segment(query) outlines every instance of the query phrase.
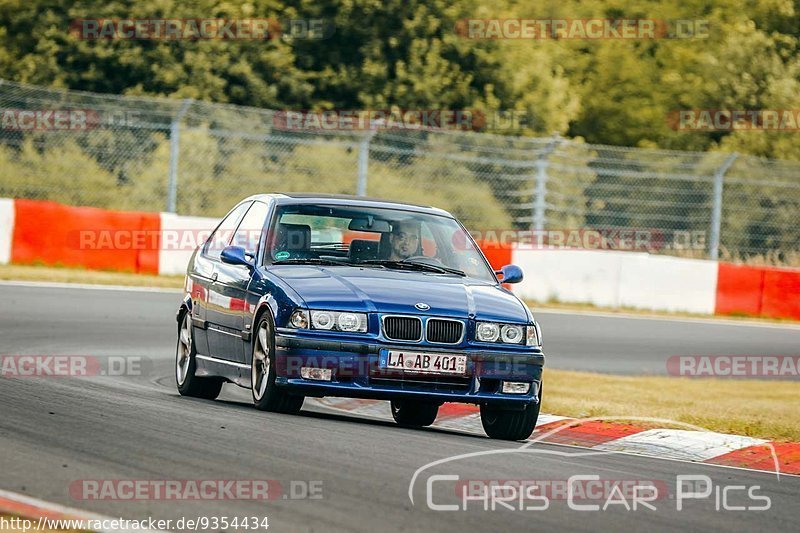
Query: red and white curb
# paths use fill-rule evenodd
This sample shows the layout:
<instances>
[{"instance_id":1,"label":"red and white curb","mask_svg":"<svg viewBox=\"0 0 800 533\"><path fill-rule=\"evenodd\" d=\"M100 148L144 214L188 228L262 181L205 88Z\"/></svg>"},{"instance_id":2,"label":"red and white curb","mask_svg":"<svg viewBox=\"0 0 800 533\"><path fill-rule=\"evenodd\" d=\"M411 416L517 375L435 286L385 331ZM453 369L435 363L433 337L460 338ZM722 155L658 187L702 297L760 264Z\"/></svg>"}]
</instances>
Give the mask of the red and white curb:
<instances>
[{"instance_id":1,"label":"red and white curb","mask_svg":"<svg viewBox=\"0 0 800 533\"><path fill-rule=\"evenodd\" d=\"M85 524L94 523L105 523L110 524L121 520L117 518L113 518L76 509L24 495L0 489L0 514L10 515L31 520L34 527L28 531L51 529L46 521L81 521ZM101 533L120 533L130 531L126 529L100 529L86 530ZM136 533L157 533L153 530L136 529Z\"/></svg>"},{"instance_id":2,"label":"red and white curb","mask_svg":"<svg viewBox=\"0 0 800 533\"><path fill-rule=\"evenodd\" d=\"M628 453L660 458L720 465L785 474L800 474L800 443L773 442L763 439L705 431L701 428L685 429L648 429L632 423L615 422L607 417L600 419L578 419L547 414L540 414L535 431L529 441L575 446L601 451ZM467 404L443 404L432 427L474 434L484 435L478 408ZM341 398L323 398L315 400L318 404L327 408L367 417L392 420L387 402ZM650 425L659 420L641 418ZM625 417L625 421L631 421L632 417ZM666 425L672 421L662 420Z\"/></svg>"}]
</instances>

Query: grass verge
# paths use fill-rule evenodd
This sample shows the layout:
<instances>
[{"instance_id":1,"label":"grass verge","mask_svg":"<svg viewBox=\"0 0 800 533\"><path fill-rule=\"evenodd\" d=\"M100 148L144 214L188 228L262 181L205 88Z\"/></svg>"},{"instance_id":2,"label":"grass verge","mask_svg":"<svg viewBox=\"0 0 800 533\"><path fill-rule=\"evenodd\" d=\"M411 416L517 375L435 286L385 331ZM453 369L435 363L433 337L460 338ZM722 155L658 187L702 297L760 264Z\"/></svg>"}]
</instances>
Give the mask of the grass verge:
<instances>
[{"instance_id":1,"label":"grass verge","mask_svg":"<svg viewBox=\"0 0 800 533\"><path fill-rule=\"evenodd\" d=\"M166 288L182 288L184 276L163 276L116 272L57 267L18 265L0 265L0 280L29 281L42 281L66 283L75 283L132 286L140 286Z\"/></svg>"},{"instance_id":2,"label":"grass verge","mask_svg":"<svg viewBox=\"0 0 800 533\"><path fill-rule=\"evenodd\" d=\"M610 416L624 416L662 418L690 424L712 431L780 441L800 442L800 412L797 408L797 399L800 395L800 383L796 381L756 380L740 380L651 376L622 376L549 369L545 369L544 384L543 412L578 418ZM677 425L676 429L688 429Z\"/></svg>"}]
</instances>

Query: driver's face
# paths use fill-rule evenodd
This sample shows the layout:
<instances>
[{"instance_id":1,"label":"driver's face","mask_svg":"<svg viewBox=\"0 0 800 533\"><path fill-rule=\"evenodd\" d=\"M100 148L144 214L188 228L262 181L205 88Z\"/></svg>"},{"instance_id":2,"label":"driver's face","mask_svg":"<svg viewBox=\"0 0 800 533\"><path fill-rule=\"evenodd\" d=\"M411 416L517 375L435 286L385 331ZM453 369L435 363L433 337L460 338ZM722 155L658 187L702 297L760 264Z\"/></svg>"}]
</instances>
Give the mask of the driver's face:
<instances>
[{"instance_id":1,"label":"driver's face","mask_svg":"<svg viewBox=\"0 0 800 533\"><path fill-rule=\"evenodd\" d=\"M401 225L390 236L390 242L394 259L406 259L414 255L418 249L419 245L419 230L409 225Z\"/></svg>"}]
</instances>

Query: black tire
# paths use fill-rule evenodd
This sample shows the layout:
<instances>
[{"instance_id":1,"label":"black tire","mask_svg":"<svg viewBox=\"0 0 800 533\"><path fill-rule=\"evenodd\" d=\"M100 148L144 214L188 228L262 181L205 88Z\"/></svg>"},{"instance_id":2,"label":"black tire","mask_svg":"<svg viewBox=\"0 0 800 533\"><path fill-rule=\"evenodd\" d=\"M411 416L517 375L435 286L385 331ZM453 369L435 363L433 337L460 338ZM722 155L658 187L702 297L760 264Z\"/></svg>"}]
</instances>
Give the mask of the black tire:
<instances>
[{"instance_id":1,"label":"black tire","mask_svg":"<svg viewBox=\"0 0 800 533\"><path fill-rule=\"evenodd\" d=\"M394 420L400 425L410 427L423 427L431 425L435 420L438 414L439 404L433 403L409 400L393 400L391 403L391 410Z\"/></svg>"},{"instance_id":2,"label":"black tire","mask_svg":"<svg viewBox=\"0 0 800 533\"><path fill-rule=\"evenodd\" d=\"M251 389L255 408L264 411L292 414L299 413L304 401L304 396L291 395L283 388L276 385L276 371L274 363L275 345L273 324L270 313L266 312L260 316L253 336L251 364Z\"/></svg>"},{"instance_id":3,"label":"black tire","mask_svg":"<svg viewBox=\"0 0 800 533\"><path fill-rule=\"evenodd\" d=\"M541 403L541 390L538 403L531 403L523 410L502 410L483 405L480 410L482 426L489 437L495 439L517 441L527 439L533 433L539 414Z\"/></svg>"},{"instance_id":4,"label":"black tire","mask_svg":"<svg viewBox=\"0 0 800 533\"><path fill-rule=\"evenodd\" d=\"M193 340L193 331L190 314L186 311L182 316L178 330L178 340L176 350L176 383L179 393L184 396L213 400L219 396L224 382L221 378L203 378L195 376L196 364L196 350Z\"/></svg>"}]
</instances>

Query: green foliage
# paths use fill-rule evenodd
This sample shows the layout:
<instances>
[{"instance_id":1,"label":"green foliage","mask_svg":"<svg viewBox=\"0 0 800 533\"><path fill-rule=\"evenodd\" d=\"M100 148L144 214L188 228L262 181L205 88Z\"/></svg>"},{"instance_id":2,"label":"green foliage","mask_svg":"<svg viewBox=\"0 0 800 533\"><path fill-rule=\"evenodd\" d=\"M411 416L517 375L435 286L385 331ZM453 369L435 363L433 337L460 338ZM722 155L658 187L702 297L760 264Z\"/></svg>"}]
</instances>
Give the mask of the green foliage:
<instances>
[{"instance_id":1,"label":"green foliage","mask_svg":"<svg viewBox=\"0 0 800 533\"><path fill-rule=\"evenodd\" d=\"M41 139L38 144L33 137L28 137L16 151L0 144L0 168L3 174L3 179L0 183L0 196L51 200L69 204L105 207L111 205L116 197L115 189L116 184L115 177L90 156L74 141L69 141L59 145L57 149L53 147L42 149L36 146L47 143ZM81 168L80 174L76 174L75 168ZM76 179L80 179L80 186L76 186ZM46 181L42 181L42 176L49 176Z\"/></svg>"},{"instance_id":2,"label":"green foliage","mask_svg":"<svg viewBox=\"0 0 800 533\"><path fill-rule=\"evenodd\" d=\"M489 123L497 132L532 135L564 134L603 144L708 150L719 147L776 158L800 159L800 146L789 132L760 137L744 131L735 134L678 132L670 129L666 117L671 110L710 108L797 108L800 104L799 10L793 0L696 0L663 2L655 0L545 0L533 3L526 0L297 0L253 0L249 2L154 0L7 0L0 5L0 70L4 77L28 83L120 94L168 96L273 108L308 109L359 109L366 108L514 110L527 120L514 128ZM184 41L84 40L69 32L70 22L84 18L249 18L323 18L333 24L334 33L325 40L277 38L264 41ZM456 31L457 21L467 18L514 18L607 18L700 19L709 21L708 38L637 41L611 40L477 40L464 38Z\"/></svg>"}]
</instances>

